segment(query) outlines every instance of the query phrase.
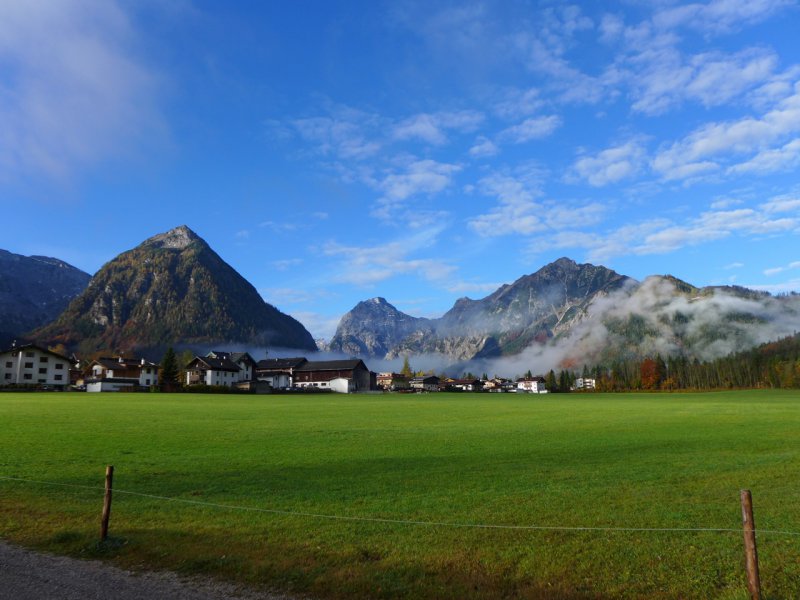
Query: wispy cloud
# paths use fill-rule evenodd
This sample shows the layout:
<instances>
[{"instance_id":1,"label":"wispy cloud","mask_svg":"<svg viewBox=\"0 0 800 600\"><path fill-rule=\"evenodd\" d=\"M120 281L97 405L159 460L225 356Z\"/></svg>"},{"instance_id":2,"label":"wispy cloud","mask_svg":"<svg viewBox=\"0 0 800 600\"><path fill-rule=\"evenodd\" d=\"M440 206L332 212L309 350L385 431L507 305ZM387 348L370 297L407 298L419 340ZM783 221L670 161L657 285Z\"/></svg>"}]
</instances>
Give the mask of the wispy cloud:
<instances>
[{"instance_id":1,"label":"wispy cloud","mask_svg":"<svg viewBox=\"0 0 800 600\"><path fill-rule=\"evenodd\" d=\"M296 258L291 259L284 259L272 261L271 264L273 268L279 271L287 271L302 264L304 259Z\"/></svg>"},{"instance_id":2,"label":"wispy cloud","mask_svg":"<svg viewBox=\"0 0 800 600\"><path fill-rule=\"evenodd\" d=\"M414 196L423 195L430 197L443 191L452 185L454 176L462 167L456 164L438 162L430 159L419 160L414 159L397 171L389 173L379 180L372 181L372 185L384 193L378 202L378 206L373 210L373 215L387 219L393 217L393 211L406 200Z\"/></svg>"},{"instance_id":3,"label":"wispy cloud","mask_svg":"<svg viewBox=\"0 0 800 600\"><path fill-rule=\"evenodd\" d=\"M521 144L546 137L553 133L562 123L561 117L555 115L550 115L546 116L536 117L529 118L518 124L505 129L499 133L499 139L517 144Z\"/></svg>"},{"instance_id":4,"label":"wispy cloud","mask_svg":"<svg viewBox=\"0 0 800 600\"><path fill-rule=\"evenodd\" d=\"M653 21L659 28L671 28L682 26L693 28L703 33L712 34L726 33L746 25L754 24L765 20L782 9L797 4L792 0L712 0L706 3L691 3L664 9L655 14Z\"/></svg>"},{"instance_id":5,"label":"wispy cloud","mask_svg":"<svg viewBox=\"0 0 800 600\"><path fill-rule=\"evenodd\" d=\"M770 276L774 275L790 270L800 269L800 261L794 261L786 265L767 269L763 270L764 275Z\"/></svg>"},{"instance_id":6,"label":"wispy cloud","mask_svg":"<svg viewBox=\"0 0 800 600\"><path fill-rule=\"evenodd\" d=\"M759 118L748 117L733 121L712 123L702 126L658 154L653 161L653 168L667 180L684 178L715 170L732 155L750 154L760 152L781 139L800 131L800 84L797 84L793 93Z\"/></svg>"},{"instance_id":7,"label":"wispy cloud","mask_svg":"<svg viewBox=\"0 0 800 600\"><path fill-rule=\"evenodd\" d=\"M639 141L629 141L630 142L604 150L594 156L585 156L577 160L573 166L573 173L593 186L598 187L619 181L636 175L642 168L645 162L645 150Z\"/></svg>"},{"instance_id":8,"label":"wispy cloud","mask_svg":"<svg viewBox=\"0 0 800 600\"><path fill-rule=\"evenodd\" d=\"M586 250L589 260L602 262L618 256L631 254L640 255L671 253L686 247L694 246L736 235L746 238L757 236L791 233L800 227L800 215L785 217L772 217L763 205L756 208L744 208L729 210L710 210L679 223L661 217L630 224L605 232L586 232L575 228L532 241L531 249L536 253L555 248L582 248Z\"/></svg>"},{"instance_id":9,"label":"wispy cloud","mask_svg":"<svg viewBox=\"0 0 800 600\"><path fill-rule=\"evenodd\" d=\"M411 116L397 123L392 129L392 138L399 140L419 140L434 145L442 145L448 142L447 131L455 131L461 133L474 132L484 119L484 115L477 111L466 111L430 113L424 113Z\"/></svg>"},{"instance_id":10,"label":"wispy cloud","mask_svg":"<svg viewBox=\"0 0 800 600\"><path fill-rule=\"evenodd\" d=\"M496 144L489 139L483 136L479 136L475 141L474 145L469 150L469 154L476 158L493 156L498 153L499 149Z\"/></svg>"},{"instance_id":11,"label":"wispy cloud","mask_svg":"<svg viewBox=\"0 0 800 600\"><path fill-rule=\"evenodd\" d=\"M517 233L528 234L543 230L546 226L542 218L542 205L536 200L543 195L541 188L542 172L534 166L524 171L513 173L494 173L481 179L478 183L478 191L483 195L495 198L499 204L488 213L470 219L468 224L475 231L484 237L493 237Z\"/></svg>"},{"instance_id":12,"label":"wispy cloud","mask_svg":"<svg viewBox=\"0 0 800 600\"><path fill-rule=\"evenodd\" d=\"M58 179L71 177L81 169L111 157L146 147L151 149L167 139L167 129L159 105L160 75L136 53L141 39L123 8L117 2L94 0L66 0L58 2L0 2L0 55L6 75L0 83L0 180L32 175Z\"/></svg>"},{"instance_id":13,"label":"wispy cloud","mask_svg":"<svg viewBox=\"0 0 800 600\"><path fill-rule=\"evenodd\" d=\"M370 246L360 246L346 245L331 241L322 246L322 254L328 257L336 257L342 260L341 266L334 271L333 279L338 283L350 283L358 285L367 286L401 275L415 275L432 282L441 282L449 278L457 268L441 259L421 258L414 257L420 250L427 249L435 244L442 228L430 228L392 242Z\"/></svg>"}]
</instances>

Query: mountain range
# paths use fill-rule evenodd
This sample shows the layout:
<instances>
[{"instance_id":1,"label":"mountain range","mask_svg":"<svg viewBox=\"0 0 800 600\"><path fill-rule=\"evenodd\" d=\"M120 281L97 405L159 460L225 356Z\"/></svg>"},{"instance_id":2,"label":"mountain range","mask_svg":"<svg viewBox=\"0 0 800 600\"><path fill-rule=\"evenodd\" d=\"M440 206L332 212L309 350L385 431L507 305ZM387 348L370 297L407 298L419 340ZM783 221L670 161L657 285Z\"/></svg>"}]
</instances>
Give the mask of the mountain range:
<instances>
[{"instance_id":1,"label":"mountain range","mask_svg":"<svg viewBox=\"0 0 800 600\"><path fill-rule=\"evenodd\" d=\"M75 298L56 320L29 334L33 339L52 344L56 342L88 354L102 349L117 352L163 348L170 345L180 346L221 345L278 346L312 351L316 349L314 340L302 324L264 301L254 287L215 253L203 239L185 225L150 238L131 250L124 252L103 266L91 280L87 288Z\"/></svg>"},{"instance_id":2,"label":"mountain range","mask_svg":"<svg viewBox=\"0 0 800 600\"><path fill-rule=\"evenodd\" d=\"M422 318L403 313L381 296L360 302L343 317L325 350L362 358L392 360L406 356L427 357L440 366L470 364L474 369L491 370L500 360L509 370L519 363L522 373L535 364L542 368L573 367L662 354L709 360L800 331L800 295L775 296L736 286L696 287L670 275L648 277L641 282L604 267L561 258L479 299L461 298L440 318ZM25 257L0 250L0 333L0 343L20 338L64 346L83 353L138 351L176 347L226 345L283 347L312 352L319 346L302 324L264 301L253 286L224 261L192 229L182 226L152 237L108 262L93 277L55 258Z\"/></svg>"},{"instance_id":3,"label":"mountain range","mask_svg":"<svg viewBox=\"0 0 800 600\"><path fill-rule=\"evenodd\" d=\"M532 362L545 368L572 367L653 355L680 355L705 361L787 335L800 329L800 296L778 297L736 286L696 287L670 275L649 277L641 282L602 266L581 264L563 257L532 274L524 276L480 300L460 299L439 319L417 318L403 313L381 297L361 302L343 317L329 345L329 350L371 358L392 359L403 356L438 357L437 364L471 364L475 369L501 361L507 364Z\"/></svg>"}]
</instances>

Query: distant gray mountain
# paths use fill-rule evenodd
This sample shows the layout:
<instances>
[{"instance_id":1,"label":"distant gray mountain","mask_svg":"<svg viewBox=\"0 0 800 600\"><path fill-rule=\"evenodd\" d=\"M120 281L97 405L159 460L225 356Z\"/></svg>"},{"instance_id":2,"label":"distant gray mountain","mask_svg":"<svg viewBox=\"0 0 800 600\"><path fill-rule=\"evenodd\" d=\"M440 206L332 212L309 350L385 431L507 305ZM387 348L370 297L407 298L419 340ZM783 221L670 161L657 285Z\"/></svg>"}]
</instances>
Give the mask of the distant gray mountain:
<instances>
[{"instance_id":1,"label":"distant gray mountain","mask_svg":"<svg viewBox=\"0 0 800 600\"><path fill-rule=\"evenodd\" d=\"M393 358L426 354L436 354L456 363L496 359L524 354L539 364L572 366L662 354L711 359L800 331L800 296L772 297L767 293L736 286L696 287L669 275L649 277L642 283L602 266L576 263L564 257L479 300L461 299L439 319L414 319L380 298L361 303L342 318L330 349L369 358Z\"/></svg>"},{"instance_id":2,"label":"distant gray mountain","mask_svg":"<svg viewBox=\"0 0 800 600\"><path fill-rule=\"evenodd\" d=\"M57 258L38 256L23 256L0 249L0 345L4 346L10 341L35 328L50 322L64 310L71 300L80 294L87 286L91 278L89 274L82 271Z\"/></svg>"},{"instance_id":3,"label":"distant gray mountain","mask_svg":"<svg viewBox=\"0 0 800 600\"><path fill-rule=\"evenodd\" d=\"M562 258L529 275L523 276L512 284L503 286L482 300L459 299L445 315L438 319L417 319L401 312L381 298L360 303L342 319L331 343L331 349L362 356L386 358L427 353L443 354L455 360L464 360L513 354L534 343L548 340L581 319L591 300L637 282L604 267L577 263L567 258Z\"/></svg>"},{"instance_id":4,"label":"distant gray mountain","mask_svg":"<svg viewBox=\"0 0 800 600\"><path fill-rule=\"evenodd\" d=\"M430 320L411 316L401 312L383 298L377 297L359 303L342 318L335 334L327 346L328 350L350 355L372 357L382 357L386 355L409 335L418 331L431 331Z\"/></svg>"}]
</instances>

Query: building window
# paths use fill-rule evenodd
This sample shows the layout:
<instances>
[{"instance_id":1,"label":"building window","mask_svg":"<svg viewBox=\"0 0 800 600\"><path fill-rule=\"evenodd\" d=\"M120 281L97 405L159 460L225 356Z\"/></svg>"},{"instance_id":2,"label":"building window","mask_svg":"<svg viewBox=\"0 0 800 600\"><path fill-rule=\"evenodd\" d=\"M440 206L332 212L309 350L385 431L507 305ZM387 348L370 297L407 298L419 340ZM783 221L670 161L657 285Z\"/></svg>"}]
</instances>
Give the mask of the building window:
<instances>
[{"instance_id":1,"label":"building window","mask_svg":"<svg viewBox=\"0 0 800 600\"><path fill-rule=\"evenodd\" d=\"M25 353L25 357L30 358L34 357L34 352L30 351L26 351Z\"/></svg>"},{"instance_id":2,"label":"building window","mask_svg":"<svg viewBox=\"0 0 800 600\"><path fill-rule=\"evenodd\" d=\"M29 373L25 373L27 374L23 374L23 379L27 380L31 380L32 379L32 375Z\"/></svg>"},{"instance_id":3,"label":"building window","mask_svg":"<svg viewBox=\"0 0 800 600\"><path fill-rule=\"evenodd\" d=\"M47 368L45 367L40 367L38 370L39 374L46 374L47 372Z\"/></svg>"},{"instance_id":4,"label":"building window","mask_svg":"<svg viewBox=\"0 0 800 600\"><path fill-rule=\"evenodd\" d=\"M46 379L41 378L37 380L39 384L40 383L46 383Z\"/></svg>"},{"instance_id":5,"label":"building window","mask_svg":"<svg viewBox=\"0 0 800 600\"><path fill-rule=\"evenodd\" d=\"M150 385L150 380L149 378L145 380L145 385Z\"/></svg>"},{"instance_id":6,"label":"building window","mask_svg":"<svg viewBox=\"0 0 800 600\"><path fill-rule=\"evenodd\" d=\"M5 379L11 379L12 376L11 373L6 373L5 375Z\"/></svg>"},{"instance_id":7,"label":"building window","mask_svg":"<svg viewBox=\"0 0 800 600\"><path fill-rule=\"evenodd\" d=\"M55 380L57 381L61 381L63 377L64 376L60 374L56 374L54 377Z\"/></svg>"},{"instance_id":8,"label":"building window","mask_svg":"<svg viewBox=\"0 0 800 600\"><path fill-rule=\"evenodd\" d=\"M47 363L48 361L48 357L46 356L40 356L39 358L39 362L42 363Z\"/></svg>"},{"instance_id":9,"label":"building window","mask_svg":"<svg viewBox=\"0 0 800 600\"><path fill-rule=\"evenodd\" d=\"M55 369L58 370L63 370L64 365L62 364L64 363L56 363L55 365Z\"/></svg>"},{"instance_id":10,"label":"building window","mask_svg":"<svg viewBox=\"0 0 800 600\"><path fill-rule=\"evenodd\" d=\"M8 368L12 368L13 367L13 363L11 361L7 361L5 365L7 369Z\"/></svg>"},{"instance_id":11,"label":"building window","mask_svg":"<svg viewBox=\"0 0 800 600\"><path fill-rule=\"evenodd\" d=\"M33 362L28 362L24 363L24 368L28 369L33 368Z\"/></svg>"}]
</instances>

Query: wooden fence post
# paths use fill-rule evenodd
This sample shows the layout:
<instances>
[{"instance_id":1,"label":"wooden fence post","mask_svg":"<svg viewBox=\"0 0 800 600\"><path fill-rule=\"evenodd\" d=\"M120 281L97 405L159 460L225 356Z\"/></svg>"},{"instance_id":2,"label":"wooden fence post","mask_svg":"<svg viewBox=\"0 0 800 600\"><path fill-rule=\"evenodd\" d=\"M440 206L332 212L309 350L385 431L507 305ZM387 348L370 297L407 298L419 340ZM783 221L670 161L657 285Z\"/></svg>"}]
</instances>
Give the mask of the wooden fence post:
<instances>
[{"instance_id":1,"label":"wooden fence post","mask_svg":"<svg viewBox=\"0 0 800 600\"><path fill-rule=\"evenodd\" d=\"M750 490L741 490L741 501L744 539L748 590L750 594L751 600L761 600L760 580L758 560L756 544L755 525L753 514L752 499Z\"/></svg>"},{"instance_id":2,"label":"wooden fence post","mask_svg":"<svg viewBox=\"0 0 800 600\"><path fill-rule=\"evenodd\" d=\"M101 523L101 533L100 537L101 541L105 541L108 536L109 521L111 509L112 493L112 484L114 467L110 465L106 467L105 484L105 492Z\"/></svg>"}]
</instances>

